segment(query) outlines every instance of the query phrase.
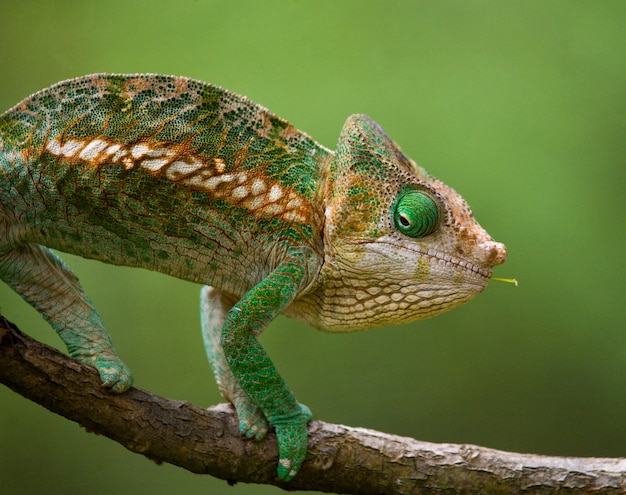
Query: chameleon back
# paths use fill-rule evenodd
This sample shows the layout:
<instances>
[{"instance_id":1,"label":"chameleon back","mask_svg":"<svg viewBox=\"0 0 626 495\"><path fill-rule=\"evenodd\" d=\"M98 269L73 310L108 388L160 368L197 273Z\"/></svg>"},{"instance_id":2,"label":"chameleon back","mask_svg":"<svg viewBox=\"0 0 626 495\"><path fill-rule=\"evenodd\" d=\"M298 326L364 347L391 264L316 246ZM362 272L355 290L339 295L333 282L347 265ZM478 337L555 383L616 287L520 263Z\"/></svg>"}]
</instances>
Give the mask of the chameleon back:
<instances>
[{"instance_id":1,"label":"chameleon back","mask_svg":"<svg viewBox=\"0 0 626 495\"><path fill-rule=\"evenodd\" d=\"M320 254L323 213L318 192L320 164L330 152L264 108L219 87L179 77L148 75L115 76L102 74L66 81L33 95L0 117L0 204L4 204L7 232L0 231L0 253L8 246L31 242L116 264L144 267L198 282L218 285L240 295L272 271L292 244L307 244ZM232 278L233 273L250 275L243 281ZM11 219L19 219L19 229Z\"/></svg>"}]
</instances>

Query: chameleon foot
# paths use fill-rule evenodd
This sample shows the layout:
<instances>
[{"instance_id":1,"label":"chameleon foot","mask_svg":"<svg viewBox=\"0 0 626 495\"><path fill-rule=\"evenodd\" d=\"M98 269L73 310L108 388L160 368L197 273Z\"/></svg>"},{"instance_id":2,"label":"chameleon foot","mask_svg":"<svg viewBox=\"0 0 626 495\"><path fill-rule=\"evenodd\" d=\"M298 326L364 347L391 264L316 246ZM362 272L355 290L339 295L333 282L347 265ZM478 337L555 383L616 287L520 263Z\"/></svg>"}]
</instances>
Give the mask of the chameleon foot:
<instances>
[{"instance_id":1,"label":"chameleon foot","mask_svg":"<svg viewBox=\"0 0 626 495\"><path fill-rule=\"evenodd\" d=\"M258 440L262 440L266 435L269 428L269 424L262 411L250 401L246 396L245 400L235 400L235 404L239 421L239 426L240 432L248 438Z\"/></svg>"},{"instance_id":2,"label":"chameleon foot","mask_svg":"<svg viewBox=\"0 0 626 495\"><path fill-rule=\"evenodd\" d=\"M84 363L95 367L98 371L103 385L115 393L122 393L129 389L133 383L133 377L128 367L115 355L102 354L86 360L80 360Z\"/></svg>"},{"instance_id":3,"label":"chameleon foot","mask_svg":"<svg viewBox=\"0 0 626 495\"><path fill-rule=\"evenodd\" d=\"M289 481L296 475L304 460L307 449L307 423L311 419L312 415L308 407L304 405L300 404L300 412L294 417L283 419L274 419L272 423L276 431L279 450L278 478L285 481Z\"/></svg>"}]
</instances>

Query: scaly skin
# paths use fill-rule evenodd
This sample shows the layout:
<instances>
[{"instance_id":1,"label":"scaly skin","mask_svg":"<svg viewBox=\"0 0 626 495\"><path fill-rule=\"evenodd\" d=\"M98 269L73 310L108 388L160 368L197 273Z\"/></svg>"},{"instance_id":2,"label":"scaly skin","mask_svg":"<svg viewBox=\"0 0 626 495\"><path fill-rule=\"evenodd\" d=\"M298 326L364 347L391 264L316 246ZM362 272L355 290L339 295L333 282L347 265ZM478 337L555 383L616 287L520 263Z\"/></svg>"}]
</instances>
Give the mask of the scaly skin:
<instances>
[{"instance_id":1,"label":"scaly skin","mask_svg":"<svg viewBox=\"0 0 626 495\"><path fill-rule=\"evenodd\" d=\"M280 454L278 477L287 481L296 474L306 455L308 408L299 404L256 338L280 312L328 331L350 331L430 317L470 300L486 286L494 266L505 261L506 250L477 224L463 198L408 159L375 122L359 114L347 119L334 154L259 105L218 87L184 78L156 75L99 75L68 80L35 94L0 116L0 277L35 307L59 334L73 357L98 369L104 385L119 393L133 385L130 371L118 357L103 324L72 272L52 253L51 248L110 263L147 268L205 285L200 294L204 343L221 392L237 409L242 433L251 438L263 439L270 423L276 430Z\"/></svg>"}]
</instances>

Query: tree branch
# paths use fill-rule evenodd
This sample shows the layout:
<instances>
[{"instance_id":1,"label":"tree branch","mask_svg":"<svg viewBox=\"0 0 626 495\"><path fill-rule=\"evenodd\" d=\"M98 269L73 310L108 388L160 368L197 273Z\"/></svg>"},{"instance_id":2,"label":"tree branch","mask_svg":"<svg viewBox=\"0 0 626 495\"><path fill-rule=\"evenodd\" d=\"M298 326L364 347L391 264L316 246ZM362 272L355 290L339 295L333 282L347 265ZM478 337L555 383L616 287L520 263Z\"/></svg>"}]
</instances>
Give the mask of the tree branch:
<instances>
[{"instance_id":1,"label":"tree branch","mask_svg":"<svg viewBox=\"0 0 626 495\"><path fill-rule=\"evenodd\" d=\"M111 394L101 386L96 372L22 333L0 316L0 381L19 394L36 402L56 413L81 424L91 431L107 436L132 451L159 462L167 462L200 474L207 474L233 482L263 483L276 485L287 490L312 490L350 494L499 494L621 494L626 493L626 459L575 458L542 456L504 452L471 445L434 444L364 429L313 421L309 425L309 452L300 473L289 483L279 482L275 476L277 457L276 438L271 434L261 442L243 439L239 434L235 412L230 405L222 404L206 410L181 401L170 401L135 387L121 395Z\"/></svg>"}]
</instances>

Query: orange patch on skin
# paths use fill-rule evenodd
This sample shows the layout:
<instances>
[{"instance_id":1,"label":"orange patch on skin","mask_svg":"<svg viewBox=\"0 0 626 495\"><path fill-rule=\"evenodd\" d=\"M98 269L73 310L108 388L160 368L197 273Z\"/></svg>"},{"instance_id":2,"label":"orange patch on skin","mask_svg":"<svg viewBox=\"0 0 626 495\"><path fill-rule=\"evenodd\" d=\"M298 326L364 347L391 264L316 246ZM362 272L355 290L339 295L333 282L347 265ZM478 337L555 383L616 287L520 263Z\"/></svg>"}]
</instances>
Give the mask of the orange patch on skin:
<instances>
[{"instance_id":1,"label":"orange patch on skin","mask_svg":"<svg viewBox=\"0 0 626 495\"><path fill-rule=\"evenodd\" d=\"M211 193L216 199L223 199L248 209L252 214L277 217L287 222L300 223L312 222L311 212L304 200L293 192L267 178L257 175L250 179L248 172L232 170L226 174L227 163L220 157L201 158L183 147L172 149L160 144L141 142L125 145L100 138L85 140L70 139L65 142L56 136L46 144L46 151L71 163L86 163L96 168L105 165L118 164L126 169L141 168L155 176L164 177L173 182Z\"/></svg>"}]
</instances>

